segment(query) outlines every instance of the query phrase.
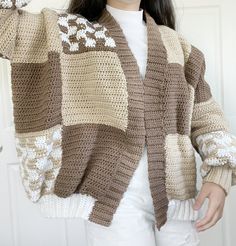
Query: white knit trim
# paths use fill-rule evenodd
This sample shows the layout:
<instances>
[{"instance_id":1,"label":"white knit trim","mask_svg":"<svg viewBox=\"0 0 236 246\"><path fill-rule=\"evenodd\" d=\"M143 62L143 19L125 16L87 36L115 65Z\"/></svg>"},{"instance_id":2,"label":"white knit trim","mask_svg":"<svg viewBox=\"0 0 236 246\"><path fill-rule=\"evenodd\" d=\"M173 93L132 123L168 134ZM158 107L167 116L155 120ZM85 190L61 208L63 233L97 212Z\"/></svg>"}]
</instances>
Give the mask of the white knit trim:
<instances>
[{"instance_id":1,"label":"white knit trim","mask_svg":"<svg viewBox=\"0 0 236 246\"><path fill-rule=\"evenodd\" d=\"M37 204L38 204L39 208L41 212L44 217L53 218L61 217L62 218L67 218L80 217L84 219L88 220L90 214L95 204L96 199L88 195L84 194L74 194L69 197L65 198L62 198L57 196L53 194L54 195L45 195L41 197Z\"/></svg>"},{"instance_id":2,"label":"white knit trim","mask_svg":"<svg viewBox=\"0 0 236 246\"><path fill-rule=\"evenodd\" d=\"M203 207L199 210L195 210L193 209L193 205L195 202L195 198L191 198L186 200L181 200L173 199L169 200L169 203L167 213L167 217L168 219L183 220L197 220L201 215Z\"/></svg>"},{"instance_id":3,"label":"white knit trim","mask_svg":"<svg viewBox=\"0 0 236 246\"><path fill-rule=\"evenodd\" d=\"M44 217L51 218L74 218L79 217L88 220L96 201L96 199L88 195L74 194L69 197L65 198L59 197L55 195L45 195L36 203L39 207L40 211ZM202 214L204 206L198 210L193 210L193 205L195 201L195 198L189 198L191 199L184 200L170 199L167 212L167 218L177 220L197 220Z\"/></svg>"}]
</instances>

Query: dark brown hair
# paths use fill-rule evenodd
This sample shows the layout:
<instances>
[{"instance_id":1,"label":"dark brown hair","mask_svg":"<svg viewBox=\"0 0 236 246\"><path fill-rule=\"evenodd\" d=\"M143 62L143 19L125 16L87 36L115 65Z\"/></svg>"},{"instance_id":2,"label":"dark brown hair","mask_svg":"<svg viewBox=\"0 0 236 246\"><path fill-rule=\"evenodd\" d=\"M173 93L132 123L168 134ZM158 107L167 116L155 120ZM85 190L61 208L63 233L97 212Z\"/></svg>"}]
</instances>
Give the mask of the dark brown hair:
<instances>
[{"instance_id":1,"label":"dark brown hair","mask_svg":"<svg viewBox=\"0 0 236 246\"><path fill-rule=\"evenodd\" d=\"M175 15L172 0L141 0L140 7L145 10L150 14L157 24L161 25L165 25L175 30ZM68 8L67 11L72 14L80 14L82 15L90 21L94 21L98 20L101 15L103 9L104 9L107 2L106 0L71 0Z\"/></svg>"}]
</instances>

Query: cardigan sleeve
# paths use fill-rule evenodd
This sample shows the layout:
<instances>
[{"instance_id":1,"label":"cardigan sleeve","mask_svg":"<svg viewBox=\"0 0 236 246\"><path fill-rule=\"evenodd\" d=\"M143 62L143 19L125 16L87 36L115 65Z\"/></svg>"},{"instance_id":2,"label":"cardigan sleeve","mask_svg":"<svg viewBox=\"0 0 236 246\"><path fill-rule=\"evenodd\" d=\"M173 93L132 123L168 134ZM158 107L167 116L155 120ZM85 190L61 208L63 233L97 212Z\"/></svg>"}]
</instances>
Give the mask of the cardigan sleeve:
<instances>
[{"instance_id":1,"label":"cardigan sleeve","mask_svg":"<svg viewBox=\"0 0 236 246\"><path fill-rule=\"evenodd\" d=\"M200 167L200 171L203 183L208 182L212 182L221 186L224 190L226 195L228 195L231 186L236 184L235 175L236 177L236 136L232 134L229 126L229 122L226 118L222 109L212 94L210 85L208 83L205 78L205 70L206 68L204 54L196 47L190 44L184 48L189 51L185 54L186 59L185 68L186 80L194 89L194 99L191 120L191 140L194 147L200 156L202 160Z\"/></svg>"},{"instance_id":2,"label":"cardigan sleeve","mask_svg":"<svg viewBox=\"0 0 236 246\"><path fill-rule=\"evenodd\" d=\"M19 19L19 9L22 7L26 6L31 0L0 0L0 57L3 58L11 60L14 51L16 40L17 30Z\"/></svg>"}]
</instances>

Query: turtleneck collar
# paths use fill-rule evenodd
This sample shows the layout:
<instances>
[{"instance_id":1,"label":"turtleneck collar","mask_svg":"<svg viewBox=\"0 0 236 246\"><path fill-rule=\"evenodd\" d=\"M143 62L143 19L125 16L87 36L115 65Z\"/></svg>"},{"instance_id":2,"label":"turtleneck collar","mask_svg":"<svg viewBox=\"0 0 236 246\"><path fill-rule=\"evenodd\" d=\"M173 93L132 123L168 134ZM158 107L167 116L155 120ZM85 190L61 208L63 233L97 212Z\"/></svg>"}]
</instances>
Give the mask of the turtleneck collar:
<instances>
[{"instance_id":1,"label":"turtleneck collar","mask_svg":"<svg viewBox=\"0 0 236 246\"><path fill-rule=\"evenodd\" d=\"M144 23L143 22L143 9L141 8L138 10L137 11L133 10L124 10L113 7L110 5L106 4L106 8L119 23L120 24L127 24L127 22L130 24L135 24L135 25Z\"/></svg>"}]
</instances>

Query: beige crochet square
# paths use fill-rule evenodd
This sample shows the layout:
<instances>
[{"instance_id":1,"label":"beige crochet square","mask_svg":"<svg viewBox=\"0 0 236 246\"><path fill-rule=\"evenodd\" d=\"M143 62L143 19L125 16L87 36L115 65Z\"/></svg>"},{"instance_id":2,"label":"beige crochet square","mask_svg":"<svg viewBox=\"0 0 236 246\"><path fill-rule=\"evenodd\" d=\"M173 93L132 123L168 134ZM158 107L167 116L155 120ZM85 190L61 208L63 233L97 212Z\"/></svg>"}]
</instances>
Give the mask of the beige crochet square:
<instances>
[{"instance_id":1,"label":"beige crochet square","mask_svg":"<svg viewBox=\"0 0 236 246\"><path fill-rule=\"evenodd\" d=\"M16 46L14 52L14 57L11 59L13 63L42 63L48 60L47 53L48 55L48 48L46 35L44 17L42 13L31 13L27 11L21 10L21 14L19 17L19 21L16 40Z\"/></svg>"},{"instance_id":2,"label":"beige crochet square","mask_svg":"<svg viewBox=\"0 0 236 246\"><path fill-rule=\"evenodd\" d=\"M186 61L187 61L189 54L191 51L191 45L184 40L182 38L177 32L165 26L160 26L159 28L163 42L167 52L167 55L168 63L177 63L183 66L184 66Z\"/></svg>"},{"instance_id":3,"label":"beige crochet square","mask_svg":"<svg viewBox=\"0 0 236 246\"><path fill-rule=\"evenodd\" d=\"M62 102L62 109L63 125L68 126L83 123L92 123L109 125L120 129L124 131L127 127L128 123L128 95L126 78L122 69L120 61L116 53L107 51L91 51L79 54L62 54L61 60L62 80L63 81L62 90L63 97Z\"/></svg>"},{"instance_id":4,"label":"beige crochet square","mask_svg":"<svg viewBox=\"0 0 236 246\"><path fill-rule=\"evenodd\" d=\"M195 152L190 140L189 136L176 133L177 134L168 134L165 139L166 168L166 184L167 194L170 199L179 199L181 200L190 198L194 196L196 189L195 185L196 179L196 171Z\"/></svg>"}]
</instances>

